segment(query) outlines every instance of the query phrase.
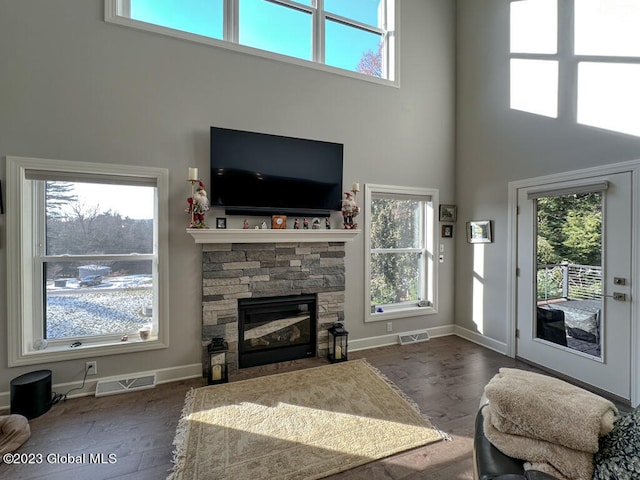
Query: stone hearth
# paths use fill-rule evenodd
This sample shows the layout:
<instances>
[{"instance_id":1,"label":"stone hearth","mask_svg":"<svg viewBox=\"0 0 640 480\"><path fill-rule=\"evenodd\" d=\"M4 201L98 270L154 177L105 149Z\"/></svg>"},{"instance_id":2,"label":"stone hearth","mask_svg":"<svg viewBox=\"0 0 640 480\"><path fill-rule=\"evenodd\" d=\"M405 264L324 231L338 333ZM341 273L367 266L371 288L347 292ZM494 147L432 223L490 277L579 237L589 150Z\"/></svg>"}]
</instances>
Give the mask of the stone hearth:
<instances>
[{"instance_id":1,"label":"stone hearth","mask_svg":"<svg viewBox=\"0 0 640 480\"><path fill-rule=\"evenodd\" d=\"M304 294L315 294L317 299L317 357L325 357L328 352L328 328L335 322L344 320L345 269L344 265L345 247L344 242L321 242L233 243L203 244L202 284L202 322L203 372L207 369L206 347L212 337L223 337L229 344L228 362L230 371L238 370L238 299L270 297Z\"/></svg>"}]
</instances>

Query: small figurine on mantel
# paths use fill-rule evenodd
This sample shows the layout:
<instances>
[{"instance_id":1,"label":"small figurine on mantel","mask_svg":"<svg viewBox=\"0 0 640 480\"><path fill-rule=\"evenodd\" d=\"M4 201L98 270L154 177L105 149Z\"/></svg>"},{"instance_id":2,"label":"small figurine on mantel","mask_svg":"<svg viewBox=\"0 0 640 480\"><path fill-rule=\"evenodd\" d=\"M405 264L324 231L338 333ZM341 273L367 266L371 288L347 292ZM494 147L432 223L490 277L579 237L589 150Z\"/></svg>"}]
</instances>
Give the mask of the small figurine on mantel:
<instances>
[{"instance_id":1,"label":"small figurine on mantel","mask_svg":"<svg viewBox=\"0 0 640 480\"><path fill-rule=\"evenodd\" d=\"M266 221L263 221L261 225L261 229L267 229L267 226Z\"/></svg>"},{"instance_id":2,"label":"small figurine on mantel","mask_svg":"<svg viewBox=\"0 0 640 480\"><path fill-rule=\"evenodd\" d=\"M303 220L303 229L308 229L309 227L309 223L307 219L305 217Z\"/></svg>"},{"instance_id":3,"label":"small figurine on mantel","mask_svg":"<svg viewBox=\"0 0 640 480\"><path fill-rule=\"evenodd\" d=\"M207 194L203 182L198 180L198 186L195 192L187 200L189 206L185 211L191 215L191 221L189 225L190 228L207 228L205 221L205 214L209 209L209 203Z\"/></svg>"},{"instance_id":4,"label":"small figurine on mantel","mask_svg":"<svg viewBox=\"0 0 640 480\"><path fill-rule=\"evenodd\" d=\"M247 219L244 219L243 224L243 229L249 229L249 223Z\"/></svg>"},{"instance_id":5,"label":"small figurine on mantel","mask_svg":"<svg viewBox=\"0 0 640 480\"><path fill-rule=\"evenodd\" d=\"M355 198L355 191L352 192L345 192L346 197L342 202L343 228L346 229L356 229L359 227L355 221L355 217L359 214L359 208L356 203Z\"/></svg>"},{"instance_id":6,"label":"small figurine on mantel","mask_svg":"<svg viewBox=\"0 0 640 480\"><path fill-rule=\"evenodd\" d=\"M299 229L300 227L300 222L299 218L296 218L294 224L293 228L295 229Z\"/></svg>"},{"instance_id":7,"label":"small figurine on mantel","mask_svg":"<svg viewBox=\"0 0 640 480\"><path fill-rule=\"evenodd\" d=\"M327 229L331 229L331 221L329 217L328 217L326 218L325 219L325 228Z\"/></svg>"},{"instance_id":8,"label":"small figurine on mantel","mask_svg":"<svg viewBox=\"0 0 640 480\"><path fill-rule=\"evenodd\" d=\"M314 218L312 224L312 229L320 229L320 219L318 218Z\"/></svg>"}]
</instances>

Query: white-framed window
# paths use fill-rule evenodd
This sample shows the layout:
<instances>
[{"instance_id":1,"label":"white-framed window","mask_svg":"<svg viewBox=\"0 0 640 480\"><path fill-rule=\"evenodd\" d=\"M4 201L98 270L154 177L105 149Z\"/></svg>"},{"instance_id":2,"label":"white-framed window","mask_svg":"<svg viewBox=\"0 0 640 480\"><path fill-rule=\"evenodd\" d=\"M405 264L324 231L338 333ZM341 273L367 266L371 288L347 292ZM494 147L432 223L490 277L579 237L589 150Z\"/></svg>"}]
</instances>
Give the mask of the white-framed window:
<instances>
[{"instance_id":1,"label":"white-framed window","mask_svg":"<svg viewBox=\"0 0 640 480\"><path fill-rule=\"evenodd\" d=\"M640 31L637 27L640 22L640 2L624 0L512 0L510 22L510 104L513 109L554 118L563 118L576 123L631 135L640 136L638 113L640 109L640 89L636 88L640 80Z\"/></svg>"},{"instance_id":2,"label":"white-framed window","mask_svg":"<svg viewBox=\"0 0 640 480\"><path fill-rule=\"evenodd\" d=\"M577 123L632 135L640 136L640 91L638 87L640 78L640 2L628 0L574 0L574 46L577 63Z\"/></svg>"},{"instance_id":3,"label":"white-framed window","mask_svg":"<svg viewBox=\"0 0 640 480\"><path fill-rule=\"evenodd\" d=\"M181 0L105 0L105 20L110 22L179 37L208 44L306 65L324 68L351 76L395 82L395 68L398 6L395 0Z\"/></svg>"},{"instance_id":4,"label":"white-framed window","mask_svg":"<svg viewBox=\"0 0 640 480\"><path fill-rule=\"evenodd\" d=\"M510 19L510 108L553 118L558 117L558 82L559 58L557 37L558 11L557 0L520 0L511 2Z\"/></svg>"},{"instance_id":5,"label":"white-framed window","mask_svg":"<svg viewBox=\"0 0 640 480\"><path fill-rule=\"evenodd\" d=\"M436 236L436 222L435 207L438 203L438 189L432 189L366 184L365 189L365 303L366 321L376 321L411 316L437 313L437 269L435 260Z\"/></svg>"},{"instance_id":6,"label":"white-framed window","mask_svg":"<svg viewBox=\"0 0 640 480\"><path fill-rule=\"evenodd\" d=\"M9 366L14 366L167 347L168 343L168 267L167 263L168 173L165 169L17 157L7 157L7 257Z\"/></svg>"}]
</instances>

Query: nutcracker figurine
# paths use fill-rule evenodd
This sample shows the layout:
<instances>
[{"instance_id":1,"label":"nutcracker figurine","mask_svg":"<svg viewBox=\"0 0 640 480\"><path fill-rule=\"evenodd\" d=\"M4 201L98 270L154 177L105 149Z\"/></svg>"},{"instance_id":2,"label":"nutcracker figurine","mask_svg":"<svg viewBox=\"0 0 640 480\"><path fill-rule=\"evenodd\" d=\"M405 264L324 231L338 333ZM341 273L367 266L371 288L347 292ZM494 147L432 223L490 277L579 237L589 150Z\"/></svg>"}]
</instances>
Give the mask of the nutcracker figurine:
<instances>
[{"instance_id":1,"label":"nutcracker figurine","mask_svg":"<svg viewBox=\"0 0 640 480\"><path fill-rule=\"evenodd\" d=\"M191 220L189 226L191 228L207 228L205 221L205 212L209 210L209 203L207 194L202 181L200 180L195 181L191 180L192 184L192 196L187 199L188 205L186 212L191 214ZM195 183L199 186L193 192Z\"/></svg>"}]
</instances>

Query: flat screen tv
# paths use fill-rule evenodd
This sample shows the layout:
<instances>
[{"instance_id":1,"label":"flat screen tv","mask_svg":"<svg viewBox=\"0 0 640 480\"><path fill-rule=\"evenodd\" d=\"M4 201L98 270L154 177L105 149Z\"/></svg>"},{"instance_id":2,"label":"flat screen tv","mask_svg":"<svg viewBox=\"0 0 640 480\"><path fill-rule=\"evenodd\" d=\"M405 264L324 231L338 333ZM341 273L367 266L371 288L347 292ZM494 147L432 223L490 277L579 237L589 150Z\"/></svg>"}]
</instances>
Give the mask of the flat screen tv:
<instances>
[{"instance_id":1,"label":"flat screen tv","mask_svg":"<svg viewBox=\"0 0 640 480\"><path fill-rule=\"evenodd\" d=\"M270 215L329 216L332 211L341 209L343 172L343 144L221 128L211 126L210 133L211 184L209 198L211 206L224 207L227 214L257 215Z\"/></svg>"}]
</instances>

